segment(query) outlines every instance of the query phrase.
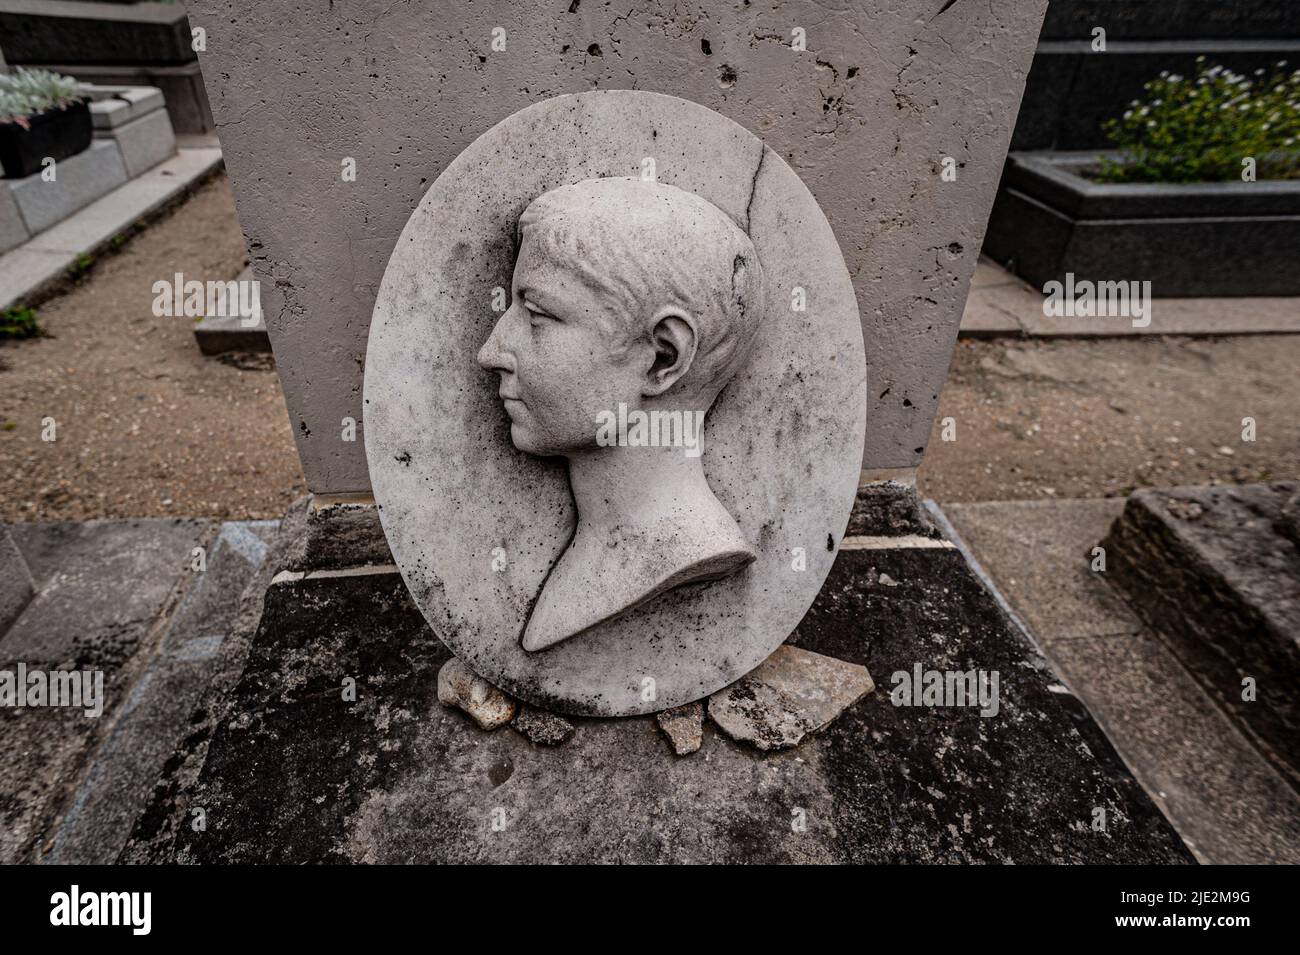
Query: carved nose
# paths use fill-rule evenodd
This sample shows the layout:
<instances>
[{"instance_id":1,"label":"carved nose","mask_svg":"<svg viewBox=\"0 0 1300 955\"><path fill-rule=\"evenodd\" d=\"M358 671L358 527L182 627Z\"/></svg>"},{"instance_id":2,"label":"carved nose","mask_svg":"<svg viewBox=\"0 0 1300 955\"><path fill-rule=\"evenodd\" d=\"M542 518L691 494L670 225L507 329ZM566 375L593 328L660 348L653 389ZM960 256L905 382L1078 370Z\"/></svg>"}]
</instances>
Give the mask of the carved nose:
<instances>
[{"instance_id":1,"label":"carved nose","mask_svg":"<svg viewBox=\"0 0 1300 955\"><path fill-rule=\"evenodd\" d=\"M509 354L503 346L503 328L510 314L509 309L498 321L489 337L480 350L477 356L477 363L486 370L493 371L498 370L513 371L512 361Z\"/></svg>"}]
</instances>

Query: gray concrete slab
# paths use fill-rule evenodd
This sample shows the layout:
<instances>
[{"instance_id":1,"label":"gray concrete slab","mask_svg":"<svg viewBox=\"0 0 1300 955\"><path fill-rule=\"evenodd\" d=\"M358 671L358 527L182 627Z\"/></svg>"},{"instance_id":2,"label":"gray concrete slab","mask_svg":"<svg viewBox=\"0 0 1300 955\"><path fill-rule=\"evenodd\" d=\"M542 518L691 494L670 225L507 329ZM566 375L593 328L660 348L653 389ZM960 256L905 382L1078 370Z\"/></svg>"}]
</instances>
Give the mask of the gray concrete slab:
<instances>
[{"instance_id":1,"label":"gray concrete slab","mask_svg":"<svg viewBox=\"0 0 1300 955\"><path fill-rule=\"evenodd\" d=\"M115 862L164 765L190 727L189 718L212 677L220 650L234 621L244 589L262 564L279 523L275 521L224 522L216 539L207 547L205 571L192 575L187 588L172 614L154 653L139 676L70 799L43 861L56 863L109 864Z\"/></svg>"},{"instance_id":2,"label":"gray concrete slab","mask_svg":"<svg viewBox=\"0 0 1300 955\"><path fill-rule=\"evenodd\" d=\"M1068 639L1133 634L1143 625L1122 600L1091 571L1091 548L1099 543L1124 506L1123 498L1056 501L1004 501L942 506L945 514L995 580L999 588L1035 635L1050 633L1052 642Z\"/></svg>"},{"instance_id":3,"label":"gray concrete slab","mask_svg":"<svg viewBox=\"0 0 1300 955\"><path fill-rule=\"evenodd\" d=\"M960 336L966 338L1022 336L1025 332L1024 327L1015 314L998 305L987 293L991 289L987 287L982 289L972 289L965 306L960 327Z\"/></svg>"},{"instance_id":4,"label":"gray concrete slab","mask_svg":"<svg viewBox=\"0 0 1300 955\"><path fill-rule=\"evenodd\" d=\"M204 753L197 779L165 772L122 861L564 861L1187 862L1191 857L1084 711L1002 613L954 548L885 546L841 552L821 597L790 642L805 649L869 667L883 685L798 748L765 756L706 727L700 751L676 758L663 743L653 718L575 719L575 736L561 747L539 747L507 728L489 734L437 703L434 676L449 653L423 621L398 574L329 571L283 576L266 591L265 610L234 688L188 748ZM1003 680L999 715L986 718L969 707L893 705L890 676L918 665L998 670ZM185 822L196 805L205 808L207 828L198 834ZM1098 807L1107 809L1107 831L1088 825ZM356 679L355 699L343 693L348 677Z\"/></svg>"},{"instance_id":5,"label":"gray concrete slab","mask_svg":"<svg viewBox=\"0 0 1300 955\"><path fill-rule=\"evenodd\" d=\"M156 616L179 575L188 566L191 548L198 545L208 526L207 522L178 519L144 519L125 521L9 525L9 529L39 584L39 594L0 641L0 652L8 658L51 663L68 660L93 661L110 665L122 663L128 641L112 638L98 644L99 634L150 621Z\"/></svg>"},{"instance_id":6,"label":"gray concrete slab","mask_svg":"<svg viewBox=\"0 0 1300 955\"><path fill-rule=\"evenodd\" d=\"M45 846L55 816L85 760L119 707L124 705L192 553L209 532L209 522L180 520L138 520L77 523L7 525L37 583L39 592L0 640L0 669L15 673L20 663L28 669L102 671L104 708L99 718L87 717L82 709L64 707L0 708L0 736L5 740L5 758L0 761L0 862L26 860Z\"/></svg>"},{"instance_id":7,"label":"gray concrete slab","mask_svg":"<svg viewBox=\"0 0 1300 955\"><path fill-rule=\"evenodd\" d=\"M980 259L963 314L959 335L966 338L1015 336L1080 338L1173 335L1210 336L1244 334L1300 334L1300 299L1288 297L1244 297L1156 298L1152 301L1151 323L1144 327L1134 327L1130 317L1060 317L1043 315L1043 294L987 258Z\"/></svg>"},{"instance_id":8,"label":"gray concrete slab","mask_svg":"<svg viewBox=\"0 0 1300 955\"><path fill-rule=\"evenodd\" d=\"M1147 630L1101 575L1090 571L1091 548L1101 540L1124 505L1119 499L1074 501L1000 502L945 506L942 510L967 546L1031 631L1067 685L1078 695L1132 771L1203 863L1300 862L1300 798L1152 632Z\"/></svg>"},{"instance_id":9,"label":"gray concrete slab","mask_svg":"<svg viewBox=\"0 0 1300 955\"><path fill-rule=\"evenodd\" d=\"M65 277L67 268L76 259L71 253L32 248L29 242L0 255L0 310L23 303L29 299L33 291L56 283Z\"/></svg>"},{"instance_id":10,"label":"gray concrete slab","mask_svg":"<svg viewBox=\"0 0 1300 955\"><path fill-rule=\"evenodd\" d=\"M981 256L977 262L976 269L971 284L971 289L974 290L1002 285L1015 284L1021 282L1018 278L987 257Z\"/></svg>"},{"instance_id":11,"label":"gray concrete slab","mask_svg":"<svg viewBox=\"0 0 1300 955\"><path fill-rule=\"evenodd\" d=\"M1230 720L1212 704L1197 682L1150 631L1142 630L1132 634L1051 642L1048 652L1074 691L1084 700L1119 751L1201 861L1216 864L1300 863L1300 800L1279 773L1253 749Z\"/></svg>"},{"instance_id":12,"label":"gray concrete slab","mask_svg":"<svg viewBox=\"0 0 1300 955\"><path fill-rule=\"evenodd\" d=\"M1040 306L1037 311L1027 308L1017 313L1029 334L1036 337L1119 337L1161 335L1189 335L1204 336L1246 334L1300 334L1300 298L1278 297L1152 299L1149 325L1134 328L1131 317L1061 317L1044 315Z\"/></svg>"}]
</instances>

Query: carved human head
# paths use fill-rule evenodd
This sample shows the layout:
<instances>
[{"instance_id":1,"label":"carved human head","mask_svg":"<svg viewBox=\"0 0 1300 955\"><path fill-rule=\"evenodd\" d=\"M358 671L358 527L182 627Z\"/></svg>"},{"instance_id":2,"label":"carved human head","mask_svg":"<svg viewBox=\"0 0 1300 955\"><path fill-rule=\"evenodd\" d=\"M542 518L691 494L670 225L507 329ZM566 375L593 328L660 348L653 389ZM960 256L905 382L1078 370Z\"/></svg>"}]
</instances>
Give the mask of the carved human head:
<instances>
[{"instance_id":1,"label":"carved human head","mask_svg":"<svg viewBox=\"0 0 1300 955\"><path fill-rule=\"evenodd\" d=\"M626 177L588 180L554 189L531 201L517 221L518 252L513 275L510 304L479 353L479 364L500 374L499 391L510 417L512 441L521 450L540 455L562 455L595 446L596 418L618 407L705 412L752 352L763 312L763 273L752 241L727 214L702 197L670 185Z\"/></svg>"}]
</instances>

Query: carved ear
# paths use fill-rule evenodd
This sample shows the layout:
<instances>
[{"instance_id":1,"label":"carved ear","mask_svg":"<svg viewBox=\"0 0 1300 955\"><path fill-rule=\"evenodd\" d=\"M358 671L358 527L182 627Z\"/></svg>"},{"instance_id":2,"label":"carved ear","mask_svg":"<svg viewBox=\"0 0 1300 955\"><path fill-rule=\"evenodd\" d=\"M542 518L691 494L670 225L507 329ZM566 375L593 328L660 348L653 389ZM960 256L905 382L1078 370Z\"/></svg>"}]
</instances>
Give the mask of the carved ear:
<instances>
[{"instance_id":1,"label":"carved ear","mask_svg":"<svg viewBox=\"0 0 1300 955\"><path fill-rule=\"evenodd\" d=\"M697 337L695 321L691 316L679 309L665 307L656 317L651 335L655 353L654 361L648 372L642 395L653 396L663 394L685 375L691 366L697 349Z\"/></svg>"}]
</instances>

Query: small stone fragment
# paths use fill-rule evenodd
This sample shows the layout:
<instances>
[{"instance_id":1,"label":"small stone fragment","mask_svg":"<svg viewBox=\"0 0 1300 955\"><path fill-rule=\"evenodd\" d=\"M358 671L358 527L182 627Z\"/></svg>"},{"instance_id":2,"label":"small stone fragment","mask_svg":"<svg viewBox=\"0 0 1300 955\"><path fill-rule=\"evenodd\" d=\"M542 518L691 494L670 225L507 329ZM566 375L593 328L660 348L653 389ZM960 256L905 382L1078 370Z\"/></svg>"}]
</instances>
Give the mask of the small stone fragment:
<instances>
[{"instance_id":1,"label":"small stone fragment","mask_svg":"<svg viewBox=\"0 0 1300 955\"><path fill-rule=\"evenodd\" d=\"M708 703L708 716L731 738L754 745L761 750L779 750L795 746L807 735L824 728L844 710L874 689L874 682L865 667L783 644L765 661L747 676L712 695Z\"/></svg>"},{"instance_id":2,"label":"small stone fragment","mask_svg":"<svg viewBox=\"0 0 1300 955\"><path fill-rule=\"evenodd\" d=\"M1196 521L1203 516L1204 510L1200 503L1176 498L1169 498L1166 503L1168 512L1181 520Z\"/></svg>"},{"instance_id":3,"label":"small stone fragment","mask_svg":"<svg viewBox=\"0 0 1300 955\"><path fill-rule=\"evenodd\" d=\"M513 699L472 672L457 657L452 657L439 671L437 688L439 702L446 706L459 708L473 718L481 729L494 730L507 723L515 716L517 705Z\"/></svg>"},{"instance_id":4,"label":"small stone fragment","mask_svg":"<svg viewBox=\"0 0 1300 955\"><path fill-rule=\"evenodd\" d=\"M700 749L702 742L704 707L703 703L698 701L669 709L656 714L656 720L660 729L667 738L678 756L690 755Z\"/></svg>"},{"instance_id":5,"label":"small stone fragment","mask_svg":"<svg viewBox=\"0 0 1300 955\"><path fill-rule=\"evenodd\" d=\"M574 725L559 715L525 704L520 704L518 713L513 720L511 726L534 743L547 746L558 746L570 739L575 731Z\"/></svg>"}]
</instances>

